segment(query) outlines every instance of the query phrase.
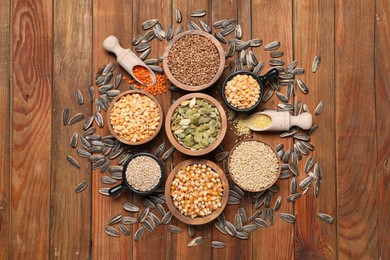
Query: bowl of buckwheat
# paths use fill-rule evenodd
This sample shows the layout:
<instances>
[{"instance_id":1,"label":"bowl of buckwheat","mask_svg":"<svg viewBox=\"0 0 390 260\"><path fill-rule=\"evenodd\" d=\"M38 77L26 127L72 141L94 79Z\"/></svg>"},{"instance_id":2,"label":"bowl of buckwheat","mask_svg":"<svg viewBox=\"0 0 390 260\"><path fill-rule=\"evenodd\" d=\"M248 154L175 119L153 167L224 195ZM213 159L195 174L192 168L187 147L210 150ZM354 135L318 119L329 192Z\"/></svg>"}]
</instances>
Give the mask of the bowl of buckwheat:
<instances>
[{"instance_id":1,"label":"bowl of buckwheat","mask_svg":"<svg viewBox=\"0 0 390 260\"><path fill-rule=\"evenodd\" d=\"M229 192L229 185L225 174L219 166L209 160L201 159L189 159L178 164L171 172L167 178L165 186L165 195L168 208L176 218L185 223L193 225L200 225L210 222L219 216L224 209L227 203Z\"/></svg>"},{"instance_id":2,"label":"bowl of buckwheat","mask_svg":"<svg viewBox=\"0 0 390 260\"><path fill-rule=\"evenodd\" d=\"M214 84L221 77L225 64L225 53L222 46L216 38L211 34L198 30L191 30L179 34L170 41L164 51L163 62L164 71L169 80L176 86L187 91L197 91L205 89Z\"/></svg>"},{"instance_id":3,"label":"bowl of buckwheat","mask_svg":"<svg viewBox=\"0 0 390 260\"><path fill-rule=\"evenodd\" d=\"M115 97L111 102L107 113L108 129L113 136L123 143L131 145L138 145L146 143L152 140L159 132L162 126L163 120L163 112L161 106L153 95L142 90L128 90Z\"/></svg>"},{"instance_id":4,"label":"bowl of buckwheat","mask_svg":"<svg viewBox=\"0 0 390 260\"><path fill-rule=\"evenodd\" d=\"M278 76L278 71L275 69L271 69L263 76L258 76L251 72L243 70L234 72L228 75L224 81L222 87L222 92L221 90L222 97L226 105L231 109L238 112L250 112L256 109L257 107L262 101L264 94L264 87L267 81Z\"/></svg>"}]
</instances>

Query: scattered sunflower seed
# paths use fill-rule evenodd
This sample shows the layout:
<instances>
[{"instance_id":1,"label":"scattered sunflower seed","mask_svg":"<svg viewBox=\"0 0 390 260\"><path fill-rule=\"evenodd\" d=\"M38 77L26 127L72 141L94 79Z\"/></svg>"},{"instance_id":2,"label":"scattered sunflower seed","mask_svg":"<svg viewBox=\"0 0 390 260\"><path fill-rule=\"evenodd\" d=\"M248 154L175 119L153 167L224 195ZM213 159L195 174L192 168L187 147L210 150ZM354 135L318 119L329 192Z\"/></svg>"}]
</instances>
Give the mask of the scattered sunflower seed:
<instances>
[{"instance_id":1,"label":"scattered sunflower seed","mask_svg":"<svg viewBox=\"0 0 390 260\"><path fill-rule=\"evenodd\" d=\"M78 113L76 114L72 117L69 119L68 124L71 125L75 124L79 122L84 119L84 115L82 113Z\"/></svg>"},{"instance_id":2,"label":"scattered sunflower seed","mask_svg":"<svg viewBox=\"0 0 390 260\"><path fill-rule=\"evenodd\" d=\"M312 71L313 73L317 72L317 71L319 68L321 61L321 57L319 56L315 56L312 63Z\"/></svg>"},{"instance_id":3,"label":"scattered sunflower seed","mask_svg":"<svg viewBox=\"0 0 390 260\"><path fill-rule=\"evenodd\" d=\"M63 124L64 126L68 124L70 118L71 112L71 110L67 107L66 106L63 110L62 116L63 122Z\"/></svg>"},{"instance_id":4,"label":"scattered sunflower seed","mask_svg":"<svg viewBox=\"0 0 390 260\"><path fill-rule=\"evenodd\" d=\"M141 238L144 232L145 228L145 227L141 225L137 230L134 235L134 239L135 241L139 241Z\"/></svg>"},{"instance_id":5,"label":"scattered sunflower seed","mask_svg":"<svg viewBox=\"0 0 390 260\"><path fill-rule=\"evenodd\" d=\"M280 42L278 41L274 41L270 43L268 43L268 44L264 46L264 50L266 50L266 51L278 49L280 46Z\"/></svg>"},{"instance_id":6,"label":"scattered sunflower seed","mask_svg":"<svg viewBox=\"0 0 390 260\"><path fill-rule=\"evenodd\" d=\"M182 233L182 229L174 225L169 225L168 227L168 231L172 233L177 234Z\"/></svg>"},{"instance_id":7,"label":"scattered sunflower seed","mask_svg":"<svg viewBox=\"0 0 390 260\"><path fill-rule=\"evenodd\" d=\"M150 19L142 23L142 29L147 30L151 28L152 27L157 24L158 20L156 19Z\"/></svg>"},{"instance_id":8,"label":"scattered sunflower seed","mask_svg":"<svg viewBox=\"0 0 390 260\"><path fill-rule=\"evenodd\" d=\"M77 194L78 193L81 192L86 189L88 185L85 179L84 181L83 181L77 186L75 190Z\"/></svg>"},{"instance_id":9,"label":"scattered sunflower seed","mask_svg":"<svg viewBox=\"0 0 390 260\"><path fill-rule=\"evenodd\" d=\"M84 99L82 93L78 88L76 91L76 99L78 104L81 105L84 103Z\"/></svg>"},{"instance_id":10,"label":"scattered sunflower seed","mask_svg":"<svg viewBox=\"0 0 390 260\"><path fill-rule=\"evenodd\" d=\"M192 11L190 14L191 17L202 17L206 15L206 11L204 10L194 10L196 11Z\"/></svg>"},{"instance_id":11,"label":"scattered sunflower seed","mask_svg":"<svg viewBox=\"0 0 390 260\"><path fill-rule=\"evenodd\" d=\"M72 156L68 155L67 156L67 160L71 165L79 170L80 170L80 166L79 164Z\"/></svg>"},{"instance_id":12,"label":"scattered sunflower seed","mask_svg":"<svg viewBox=\"0 0 390 260\"><path fill-rule=\"evenodd\" d=\"M130 234L131 234L129 229L124 225L123 224L119 224L119 228L122 233L126 236L130 236Z\"/></svg>"},{"instance_id":13,"label":"scattered sunflower seed","mask_svg":"<svg viewBox=\"0 0 390 260\"><path fill-rule=\"evenodd\" d=\"M212 241L211 243L211 247L218 249L225 248L226 246L226 244L220 241Z\"/></svg>"},{"instance_id":14,"label":"scattered sunflower seed","mask_svg":"<svg viewBox=\"0 0 390 260\"><path fill-rule=\"evenodd\" d=\"M111 226L107 226L106 228L105 226L105 231L108 235L116 237L119 237L120 235L119 231L115 228Z\"/></svg>"},{"instance_id":15,"label":"scattered sunflower seed","mask_svg":"<svg viewBox=\"0 0 390 260\"><path fill-rule=\"evenodd\" d=\"M166 162L172 155L175 150L176 150L175 147L172 147L168 149L162 156L162 160Z\"/></svg>"},{"instance_id":16,"label":"scattered sunflower seed","mask_svg":"<svg viewBox=\"0 0 390 260\"><path fill-rule=\"evenodd\" d=\"M202 244L204 242L204 238L202 237L198 237L190 241L187 245L188 247L192 247Z\"/></svg>"},{"instance_id":17,"label":"scattered sunflower seed","mask_svg":"<svg viewBox=\"0 0 390 260\"><path fill-rule=\"evenodd\" d=\"M294 224L296 220L296 217L294 215L287 213L279 213L279 217L283 220L289 223Z\"/></svg>"},{"instance_id":18,"label":"scattered sunflower seed","mask_svg":"<svg viewBox=\"0 0 390 260\"><path fill-rule=\"evenodd\" d=\"M333 219L330 215L323 213L317 213L317 217L321 220L328 224L332 224L333 223Z\"/></svg>"},{"instance_id":19,"label":"scattered sunflower seed","mask_svg":"<svg viewBox=\"0 0 390 260\"><path fill-rule=\"evenodd\" d=\"M167 224L171 221L173 215L171 211L168 211L164 216L162 219L162 223L166 225Z\"/></svg>"},{"instance_id":20,"label":"scattered sunflower seed","mask_svg":"<svg viewBox=\"0 0 390 260\"><path fill-rule=\"evenodd\" d=\"M316 108L315 109L315 114L316 116L320 115L320 114L322 111L324 106L324 102L321 100L318 104Z\"/></svg>"}]
</instances>

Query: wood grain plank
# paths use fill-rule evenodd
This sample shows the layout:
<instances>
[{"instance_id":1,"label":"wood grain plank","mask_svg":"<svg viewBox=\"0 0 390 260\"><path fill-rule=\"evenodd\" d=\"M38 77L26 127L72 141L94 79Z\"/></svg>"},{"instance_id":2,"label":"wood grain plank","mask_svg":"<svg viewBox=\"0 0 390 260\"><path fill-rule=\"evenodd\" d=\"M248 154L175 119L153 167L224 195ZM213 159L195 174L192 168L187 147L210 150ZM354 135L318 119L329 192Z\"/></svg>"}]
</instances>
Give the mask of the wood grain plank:
<instances>
[{"instance_id":1,"label":"wood grain plank","mask_svg":"<svg viewBox=\"0 0 390 260\"><path fill-rule=\"evenodd\" d=\"M132 236L128 237L123 235L119 238L108 236L103 229L108 225L108 221L117 214L131 215L123 210L122 204L127 201L132 201L132 195L126 191L117 198L112 198L101 195L98 191L101 187L111 187L101 183L100 178L102 175L99 170L93 170L92 180L92 259L110 259L114 256L120 259L131 259L133 250L133 241ZM132 1L104 1L93 1L93 73L92 77L95 78L95 74L102 65L113 61L117 66L114 73L119 72L123 75L127 75L117 62L115 55L104 50L102 44L105 38L110 35L114 35L118 38L121 45L125 48L129 48L131 43L132 31L132 23L133 5ZM103 130L98 128L98 134L103 135L110 134L106 126ZM128 88L126 83L123 81L119 89L123 91ZM106 125L106 113L102 111L103 117ZM118 160L113 160L111 165L116 165ZM130 230L133 235L133 229L130 225ZM113 226L118 229L118 224ZM107 172L103 175L110 175ZM93 106L94 111L97 109Z\"/></svg>"},{"instance_id":2,"label":"wood grain plank","mask_svg":"<svg viewBox=\"0 0 390 260\"><path fill-rule=\"evenodd\" d=\"M237 23L241 25L243 33L243 39L247 40L251 38L251 22L250 1L234 1L226 2L222 5L216 1L212 1L212 24L217 21L224 19L235 19ZM217 259L252 259L252 251L253 233L249 235L249 239L243 240L223 234L214 227L213 228L213 240L225 242L226 246L226 249L213 249L213 257ZM239 205L227 205L224 211L225 219L234 224L234 218L240 207L243 207L248 216L252 215L252 204L248 194L248 192ZM228 123L228 129L222 144L225 151L230 151L236 143L241 137L236 135L234 127L229 120ZM223 101L222 96L218 88L215 93L214 97L222 104L227 114L228 112L228 108ZM232 71L232 69L225 70L217 84L217 85L221 86L224 80ZM226 65L234 61L238 56L237 54L227 60ZM234 32L224 37L228 40L236 37ZM222 44L226 52L228 48L228 44ZM221 30L213 28L214 33Z\"/></svg>"},{"instance_id":3,"label":"wood grain plank","mask_svg":"<svg viewBox=\"0 0 390 260\"><path fill-rule=\"evenodd\" d=\"M17 259L29 258L33 255L48 257L49 247L49 228L47 221L50 217L50 171L51 149L52 73L52 3L45 1L27 1L21 0L12 2L12 75L13 79L12 111L12 164L11 172L12 176L12 209L11 216L12 220L11 257Z\"/></svg>"},{"instance_id":4,"label":"wood grain plank","mask_svg":"<svg viewBox=\"0 0 390 260\"><path fill-rule=\"evenodd\" d=\"M166 33L171 22L171 8L169 0L159 0L151 1L133 0L133 9L140 10L136 13L133 12L132 23L132 28L133 36L132 38L139 34L144 34L147 32L141 28L141 24L148 19L158 19ZM144 258L155 259L166 258L169 256L170 244L170 236L165 225L161 225L152 233L145 231L145 232L141 240L133 243L133 259L140 259ZM164 142L165 142L169 148L169 142L164 131L164 125L156 138L143 147L150 152L154 152L159 145ZM162 55L166 44L166 39L160 42L156 37L150 42L151 46L151 51L148 58L158 58ZM171 95L168 91L167 93L159 94L155 95L163 110L164 118L170 106ZM144 197L133 195L133 203L143 209L143 201ZM164 164L166 174L169 174L170 162ZM152 212L161 219L162 217L160 213L155 209L151 209ZM164 209L168 210L165 204ZM135 227L140 227L138 223Z\"/></svg>"},{"instance_id":5,"label":"wood grain plank","mask_svg":"<svg viewBox=\"0 0 390 260\"><path fill-rule=\"evenodd\" d=\"M387 72L390 71L390 19L390 1L376 0L376 7L375 40L375 75L376 97L376 125L378 157L377 171L378 173L378 194L379 216L379 237L378 241L379 251L378 255L379 259L390 259L390 221L390 207L389 203L390 199L390 133L389 135L390 123L387 115L390 108L390 78Z\"/></svg>"},{"instance_id":6,"label":"wood grain plank","mask_svg":"<svg viewBox=\"0 0 390 260\"><path fill-rule=\"evenodd\" d=\"M336 136L337 166L338 234L339 238L338 247L340 258L369 259L378 259L378 202L377 197L378 187L376 134L375 119L375 90L373 86L374 78L374 1L364 2L359 2L347 0L336 1L336 29L335 70L341 73L336 73Z\"/></svg>"},{"instance_id":7,"label":"wood grain plank","mask_svg":"<svg viewBox=\"0 0 390 260\"><path fill-rule=\"evenodd\" d=\"M334 83L334 1L294 1L294 59L299 61L299 67L303 67L307 73L298 77L304 81L309 88L309 93L305 95L297 89L297 99L308 106L313 116L313 124L319 125L319 129L314 133L311 142L317 148L309 154L320 164L323 172L319 197L314 198L314 181L309 188L309 192L295 203L297 219L296 224L296 230L295 255L296 259L307 259L311 258L322 259L335 259L337 254L337 235L336 231L337 223L336 191L335 160L335 93L326 89ZM318 219L316 215L319 211L334 216L335 221L332 225L328 225ZM314 75L311 71L312 60L317 55L321 55L320 69ZM324 100L326 107L319 117L314 116L314 109L320 100ZM299 164L300 175L298 179L298 183L308 176L304 171L304 166L307 157L305 156Z\"/></svg>"},{"instance_id":8,"label":"wood grain plank","mask_svg":"<svg viewBox=\"0 0 390 260\"><path fill-rule=\"evenodd\" d=\"M0 240L0 259L8 259L10 255L11 227L11 220L10 216L11 212L11 190L10 183L11 179L10 170L11 166L10 159L10 141L11 136L10 125L9 125L11 117L10 110L10 95L11 91L10 84L10 15L10 10L11 6L10 1L2 0L0 2L0 73L3 77L0 77L0 145L0 154L2 155L0 159Z\"/></svg>"},{"instance_id":9,"label":"wood grain plank","mask_svg":"<svg viewBox=\"0 0 390 260\"><path fill-rule=\"evenodd\" d=\"M282 58L287 64L293 60L292 17L292 2L279 0L275 1L252 1L252 37L264 39L262 47L253 49L259 61L264 61L266 64L261 74L265 74L269 68L268 62L270 58L269 51L264 51L263 47L265 44L277 40L281 42L281 47L277 50L285 52ZM273 196L272 207L276 198L280 195L282 199L281 209L275 213L275 222L273 226L254 233L253 242L253 258L293 259L294 255L294 226L288 223L283 221L278 217L278 213L283 212L294 214L294 206L286 200L289 193L289 180L279 180L275 183L281 190ZM279 143L283 143L286 150L292 147L292 139L283 139L278 136L278 132L263 133L259 132L253 135L257 138L267 142L274 147ZM267 103L259 106L258 110L269 109L276 109L279 102L275 95Z\"/></svg>"},{"instance_id":10,"label":"wood grain plank","mask_svg":"<svg viewBox=\"0 0 390 260\"><path fill-rule=\"evenodd\" d=\"M171 235L171 248L170 259L185 259L189 257L192 259L212 259L212 253L210 244L212 239L211 230L211 224L207 224L195 227L195 237L202 236L204 239L204 243L198 246L189 248L187 245L189 241L193 239L188 236L187 225L174 218L172 223L182 228L185 231L179 235ZM207 12L206 16L201 18L204 21L209 24L211 19L210 4L211 1L205 0L196 1L194 0L187 1L179 0L172 0L172 18L177 7L182 12L182 21L180 24L184 27L184 31L187 31L187 24L191 21L193 21L199 25L197 18L190 17L190 12L196 10L203 9ZM178 151L176 151L173 156L173 163L176 165L189 158L189 156L182 154ZM187 93L183 92L173 94L174 99L177 99ZM175 24L175 28L179 26L173 19L173 24ZM203 156L202 158L207 157L208 156Z\"/></svg>"},{"instance_id":11,"label":"wood grain plank","mask_svg":"<svg viewBox=\"0 0 390 260\"><path fill-rule=\"evenodd\" d=\"M59 257L65 259L76 257L85 259L90 258L91 224L91 208L92 202L91 191L92 187L90 163L85 159L77 156L76 149L72 149L69 144L71 138L74 132L83 133L82 122L69 126L63 126L62 119L62 112L65 107L71 108L72 114L82 112L87 119L92 113L91 104L88 99L87 88L91 85L92 63L92 18L91 1L75 2L54 1L54 19L53 82L53 104L52 143L53 147L62 147L62 149L53 149L52 153L51 176L51 210L50 233L50 258ZM81 166L81 170L74 169L66 160L67 153L77 159ZM85 98L85 103L81 106L77 104L75 94L77 89L81 90ZM88 188L79 194L75 192L75 187L84 180L88 181ZM77 148L82 148L80 141Z\"/></svg>"}]
</instances>

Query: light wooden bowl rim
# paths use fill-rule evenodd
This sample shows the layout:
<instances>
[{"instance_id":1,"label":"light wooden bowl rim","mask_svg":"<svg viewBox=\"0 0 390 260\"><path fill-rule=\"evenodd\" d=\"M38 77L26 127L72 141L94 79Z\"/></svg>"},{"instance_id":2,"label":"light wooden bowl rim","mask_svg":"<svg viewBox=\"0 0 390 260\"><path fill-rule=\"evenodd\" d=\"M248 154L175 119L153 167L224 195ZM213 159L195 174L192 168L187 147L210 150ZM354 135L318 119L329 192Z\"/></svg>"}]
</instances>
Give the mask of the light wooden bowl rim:
<instances>
[{"instance_id":1,"label":"light wooden bowl rim","mask_svg":"<svg viewBox=\"0 0 390 260\"><path fill-rule=\"evenodd\" d=\"M200 30L192 30L190 31L186 31L177 35L177 36L172 39L166 47L164 51L163 58L163 64L164 72L170 81L177 87L187 91L199 91L207 88L214 84L221 76L223 72L225 64L225 51L220 43L213 35ZM200 35L205 37L212 41L218 52L220 57L220 62L219 67L217 72L213 78L210 82L199 86L193 86L187 85L177 80L172 74L169 67L168 62L168 55L172 46L176 43L175 42L184 37L189 35Z\"/></svg>"},{"instance_id":2,"label":"light wooden bowl rim","mask_svg":"<svg viewBox=\"0 0 390 260\"><path fill-rule=\"evenodd\" d=\"M194 158L196 159L189 159L182 162L177 165L170 173L167 178L165 186L165 192L166 202L169 209L176 218L181 221L187 224L196 225L200 225L205 224L210 222L219 216L223 211L227 204L229 193L229 184L226 176L222 169L215 163L206 159ZM187 217L181 214L176 208L173 204L170 187L173 180L176 174L183 166L191 165L193 164L202 164L206 165L211 168L218 173L221 179L223 186L223 193L222 198L221 207L214 211L209 215L205 217L199 217L195 218Z\"/></svg>"},{"instance_id":3,"label":"light wooden bowl rim","mask_svg":"<svg viewBox=\"0 0 390 260\"><path fill-rule=\"evenodd\" d=\"M191 93L181 97L172 104L167 113L165 121L165 126L166 134L169 140L174 147L181 152L188 155L193 156L200 156L209 153L215 149L222 141L225 136L227 129L227 118L224 110L221 104L217 100L210 96L202 93ZM208 101L216 107L220 114L221 118L221 127L220 132L215 142L209 146L203 149L199 150L191 150L181 145L176 139L173 134L171 130L171 119L175 109L179 106L182 101L188 100L194 98L194 97L204 99Z\"/></svg>"},{"instance_id":4,"label":"light wooden bowl rim","mask_svg":"<svg viewBox=\"0 0 390 260\"><path fill-rule=\"evenodd\" d=\"M251 192L258 192L266 190L276 183L280 175L281 169L281 161L275 149L268 143L264 141L258 139L252 138L247 138L249 139L244 139L236 143L230 151L228 158L228 165L230 176L233 182L242 189ZM264 188L257 190L251 190L241 186L241 185L237 183L235 179L233 174L231 174L230 164L231 162L231 157L233 152L236 148L239 145L244 142L252 142L250 141L254 141L263 143L270 147L274 153L278 161L278 165L279 165L277 174L275 180L269 184L269 185Z\"/></svg>"},{"instance_id":5,"label":"light wooden bowl rim","mask_svg":"<svg viewBox=\"0 0 390 260\"><path fill-rule=\"evenodd\" d=\"M106 114L108 128L111 134L121 142L130 145L140 145L146 143L150 141L157 136L160 131L162 127L163 121L163 111L161 106L155 97L149 93L145 91L141 90L128 90L121 93L112 100ZM110 120L110 114L113 106L115 102L116 102L122 97L129 94L137 94L144 95L150 98L157 106L159 111L160 117L159 124L154 134L145 139L138 142L132 142L125 139L119 136L113 129Z\"/></svg>"}]
</instances>

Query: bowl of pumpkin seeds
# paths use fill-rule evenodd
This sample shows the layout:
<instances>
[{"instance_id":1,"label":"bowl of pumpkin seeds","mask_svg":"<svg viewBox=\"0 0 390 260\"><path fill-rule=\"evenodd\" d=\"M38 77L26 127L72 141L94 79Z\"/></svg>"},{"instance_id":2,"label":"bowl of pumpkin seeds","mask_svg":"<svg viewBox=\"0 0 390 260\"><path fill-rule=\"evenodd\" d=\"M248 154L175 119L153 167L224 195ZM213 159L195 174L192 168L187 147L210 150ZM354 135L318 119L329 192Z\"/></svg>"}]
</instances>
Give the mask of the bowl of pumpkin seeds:
<instances>
[{"instance_id":1,"label":"bowl of pumpkin seeds","mask_svg":"<svg viewBox=\"0 0 390 260\"><path fill-rule=\"evenodd\" d=\"M192 93L183 96L174 102L168 111L166 118L165 125L166 133L173 146L182 153L192 156L200 156L208 153L214 150L222 141L226 133L227 127L227 120L226 115L220 103L211 96L201 93Z\"/></svg>"}]
</instances>

